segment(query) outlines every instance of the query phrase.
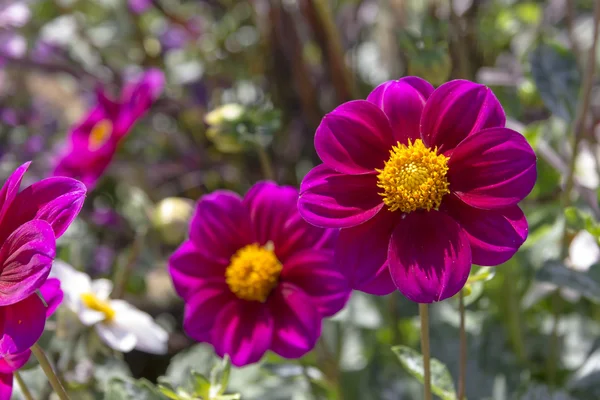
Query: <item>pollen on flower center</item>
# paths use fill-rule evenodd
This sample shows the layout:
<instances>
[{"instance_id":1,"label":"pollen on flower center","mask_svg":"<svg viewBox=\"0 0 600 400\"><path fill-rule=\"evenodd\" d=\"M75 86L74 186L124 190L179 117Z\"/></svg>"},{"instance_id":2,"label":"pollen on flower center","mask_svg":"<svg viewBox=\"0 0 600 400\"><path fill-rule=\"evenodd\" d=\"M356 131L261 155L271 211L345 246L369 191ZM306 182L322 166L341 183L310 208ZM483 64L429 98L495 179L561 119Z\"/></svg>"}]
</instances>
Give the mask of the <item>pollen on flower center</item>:
<instances>
[{"instance_id":1,"label":"pollen on flower center","mask_svg":"<svg viewBox=\"0 0 600 400\"><path fill-rule=\"evenodd\" d=\"M83 293L80 297L85 306L92 310L100 312L105 315L105 321L109 322L113 320L116 313L114 309L110 306L109 302L100 299L92 293Z\"/></svg>"},{"instance_id":2,"label":"pollen on flower center","mask_svg":"<svg viewBox=\"0 0 600 400\"><path fill-rule=\"evenodd\" d=\"M107 119L103 119L95 124L90 133L89 139L89 143L88 148L92 151L96 150L106 143L110 137L113 129L113 125L111 121Z\"/></svg>"},{"instance_id":3,"label":"pollen on flower center","mask_svg":"<svg viewBox=\"0 0 600 400\"><path fill-rule=\"evenodd\" d=\"M256 244L247 245L236 252L232 257L230 263L225 272L226 278L226 282L233 293L239 298L244 300L265 302L273 288L277 285L280 273L283 267L273 251L270 241L264 248Z\"/></svg>"},{"instance_id":4,"label":"pollen on flower center","mask_svg":"<svg viewBox=\"0 0 600 400\"><path fill-rule=\"evenodd\" d=\"M408 146L399 143L390 150L390 156L383 169L377 169L378 175L378 182L377 186L384 190L380 194L390 211L400 211L406 213L421 209L429 210L436 209L440 206L443 196L449 192L449 184L446 177L448 169L448 157L437 153L437 148L431 149L426 147L421 140L417 139L413 142L409 140Z\"/></svg>"}]
</instances>

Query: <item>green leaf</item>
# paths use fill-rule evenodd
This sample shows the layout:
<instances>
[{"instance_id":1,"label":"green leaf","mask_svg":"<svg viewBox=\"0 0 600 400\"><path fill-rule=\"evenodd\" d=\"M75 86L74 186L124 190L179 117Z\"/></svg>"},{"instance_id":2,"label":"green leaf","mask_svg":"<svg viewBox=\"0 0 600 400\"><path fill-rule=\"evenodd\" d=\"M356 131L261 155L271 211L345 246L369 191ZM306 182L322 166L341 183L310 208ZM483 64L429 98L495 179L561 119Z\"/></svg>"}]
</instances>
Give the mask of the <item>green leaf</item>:
<instances>
[{"instance_id":1,"label":"green leaf","mask_svg":"<svg viewBox=\"0 0 600 400\"><path fill-rule=\"evenodd\" d=\"M195 371L191 371L193 391L193 394L200 397L208 399L210 397L211 389L211 384L207 378L203 375Z\"/></svg>"},{"instance_id":2,"label":"green leaf","mask_svg":"<svg viewBox=\"0 0 600 400\"><path fill-rule=\"evenodd\" d=\"M577 103L579 90L581 85L581 79L576 59L572 52L555 43L541 43L530 55L531 70L532 76L542 99L547 108L554 114L563 119L569 121L573 119L575 106Z\"/></svg>"},{"instance_id":3,"label":"green leaf","mask_svg":"<svg viewBox=\"0 0 600 400\"><path fill-rule=\"evenodd\" d=\"M227 388L229 381L230 374L231 370L231 361L228 355L226 355L220 363L216 364L211 373L210 385L212 389L212 393L219 395L223 394Z\"/></svg>"},{"instance_id":4,"label":"green leaf","mask_svg":"<svg viewBox=\"0 0 600 400\"><path fill-rule=\"evenodd\" d=\"M600 284L595 280L586 272L578 271L568 268L557 261L549 261L536 273L536 277L539 281L552 283L558 286L573 289L592 302L600 304Z\"/></svg>"},{"instance_id":5,"label":"green leaf","mask_svg":"<svg viewBox=\"0 0 600 400\"><path fill-rule=\"evenodd\" d=\"M433 357L430 361L432 392L443 400L457 400L457 397L452 378L448 370L445 365ZM421 354L411 348L404 346L395 346L392 349L405 369L422 383L424 382L423 360Z\"/></svg>"},{"instance_id":6,"label":"green leaf","mask_svg":"<svg viewBox=\"0 0 600 400\"><path fill-rule=\"evenodd\" d=\"M176 392L174 388L173 388L169 385L165 383L162 383L157 386L158 390L164 395L170 399L174 400L178 400L180 399Z\"/></svg>"}]
</instances>

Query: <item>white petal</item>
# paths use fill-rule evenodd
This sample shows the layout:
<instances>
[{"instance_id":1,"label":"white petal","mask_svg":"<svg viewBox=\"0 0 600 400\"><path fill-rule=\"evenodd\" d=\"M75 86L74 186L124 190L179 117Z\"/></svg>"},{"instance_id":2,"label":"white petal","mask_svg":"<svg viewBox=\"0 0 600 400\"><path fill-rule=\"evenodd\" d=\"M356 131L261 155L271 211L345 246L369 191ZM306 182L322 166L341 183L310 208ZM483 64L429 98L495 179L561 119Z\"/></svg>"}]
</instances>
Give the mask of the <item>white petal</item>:
<instances>
[{"instance_id":1,"label":"white petal","mask_svg":"<svg viewBox=\"0 0 600 400\"><path fill-rule=\"evenodd\" d=\"M80 308L81 294L91 291L91 280L89 276L82 272L78 271L68 264L60 260L55 260L50 275L50 277L58 278L61 282L61 288L64 293L64 300L66 305L73 310L77 312Z\"/></svg>"},{"instance_id":2,"label":"white petal","mask_svg":"<svg viewBox=\"0 0 600 400\"><path fill-rule=\"evenodd\" d=\"M155 322L150 315L134 307L128 303L122 300L112 300L111 307L117 312L113 323L121 327L134 334L137 339L136 349L149 353L156 354L165 354L168 349L168 332Z\"/></svg>"},{"instance_id":3,"label":"white petal","mask_svg":"<svg viewBox=\"0 0 600 400\"><path fill-rule=\"evenodd\" d=\"M89 326L99 323L105 319L105 314L101 312L97 311L84 307L82 307L77 313L80 320L84 325Z\"/></svg>"},{"instance_id":4,"label":"white petal","mask_svg":"<svg viewBox=\"0 0 600 400\"><path fill-rule=\"evenodd\" d=\"M581 185L591 189L597 189L600 183L600 177L598 176L596 160L591 150L586 146L582 146L577 156L576 162L575 173L578 181Z\"/></svg>"},{"instance_id":5,"label":"white petal","mask_svg":"<svg viewBox=\"0 0 600 400\"><path fill-rule=\"evenodd\" d=\"M119 326L113 322L109 323L102 323L95 326L99 337L110 347L116 350L124 353L129 352L135 348L137 340L134 334Z\"/></svg>"},{"instance_id":6,"label":"white petal","mask_svg":"<svg viewBox=\"0 0 600 400\"><path fill-rule=\"evenodd\" d=\"M109 297L109 296L113 289L113 284L110 280L106 279L100 279L92 281L91 286L91 291L99 300L106 301Z\"/></svg>"},{"instance_id":7,"label":"white petal","mask_svg":"<svg viewBox=\"0 0 600 400\"><path fill-rule=\"evenodd\" d=\"M586 271L594 264L600 260L600 250L597 241L593 235L586 231L581 231L576 234L571 243L569 249L569 258L574 269L581 271Z\"/></svg>"}]
</instances>

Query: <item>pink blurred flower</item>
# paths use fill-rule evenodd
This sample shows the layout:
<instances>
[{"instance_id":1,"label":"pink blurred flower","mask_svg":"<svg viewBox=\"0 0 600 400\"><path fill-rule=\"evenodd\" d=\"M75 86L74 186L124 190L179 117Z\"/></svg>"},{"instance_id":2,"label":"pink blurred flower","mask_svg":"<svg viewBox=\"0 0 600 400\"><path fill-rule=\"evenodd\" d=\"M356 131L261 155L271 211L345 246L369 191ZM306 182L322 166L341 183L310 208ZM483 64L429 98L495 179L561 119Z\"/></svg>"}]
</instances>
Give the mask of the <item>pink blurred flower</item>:
<instances>
[{"instance_id":1,"label":"pink blurred flower","mask_svg":"<svg viewBox=\"0 0 600 400\"><path fill-rule=\"evenodd\" d=\"M108 98L101 88L97 93L97 104L82 121L71 130L67 139L68 143L58 158L53 176L69 176L80 180L90 189L94 187L97 181L108 167L121 142L139 118L144 115L163 90L164 78L162 71L155 69L150 69L144 73L142 77L137 83L128 85L124 88L120 101L114 101Z\"/></svg>"}]
</instances>

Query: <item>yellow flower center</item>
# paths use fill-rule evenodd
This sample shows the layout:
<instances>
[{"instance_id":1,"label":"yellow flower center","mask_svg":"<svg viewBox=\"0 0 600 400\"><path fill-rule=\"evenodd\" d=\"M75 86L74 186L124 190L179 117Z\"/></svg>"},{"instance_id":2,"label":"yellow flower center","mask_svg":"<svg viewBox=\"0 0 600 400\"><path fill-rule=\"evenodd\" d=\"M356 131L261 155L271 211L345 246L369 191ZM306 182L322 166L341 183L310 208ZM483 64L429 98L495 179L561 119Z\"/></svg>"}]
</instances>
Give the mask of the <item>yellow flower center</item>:
<instances>
[{"instance_id":1,"label":"yellow flower center","mask_svg":"<svg viewBox=\"0 0 600 400\"><path fill-rule=\"evenodd\" d=\"M390 150L390 156L383 169L375 169L379 172L377 186L384 190L380 194L390 211L400 211L406 213L421 209L431 210L436 209L440 206L443 196L449 192L449 184L446 177L448 169L448 157L437 153L437 148L431 149L426 147L421 140L417 139L414 143L409 140L408 146L399 143Z\"/></svg>"},{"instance_id":2,"label":"yellow flower center","mask_svg":"<svg viewBox=\"0 0 600 400\"><path fill-rule=\"evenodd\" d=\"M244 300L265 302L272 290L277 284L280 273L283 267L274 253L272 244L270 241L265 247L261 247L257 244L247 245L236 252L232 257L230 263L225 272L226 278L226 282L233 293L239 298Z\"/></svg>"},{"instance_id":3,"label":"yellow flower center","mask_svg":"<svg viewBox=\"0 0 600 400\"><path fill-rule=\"evenodd\" d=\"M96 150L106 143L112 134L113 126L112 121L105 119L96 123L92 129L89 138L89 142L88 146L90 151Z\"/></svg>"},{"instance_id":4,"label":"yellow flower center","mask_svg":"<svg viewBox=\"0 0 600 400\"><path fill-rule=\"evenodd\" d=\"M100 299L92 293L83 293L80 297L85 306L92 310L100 312L105 315L105 321L109 322L113 320L115 316L116 312L111 306L109 302Z\"/></svg>"}]
</instances>

